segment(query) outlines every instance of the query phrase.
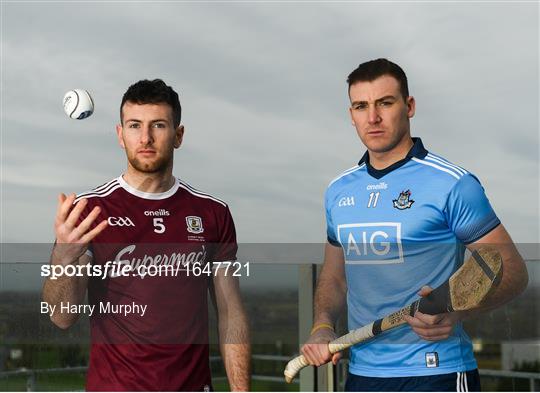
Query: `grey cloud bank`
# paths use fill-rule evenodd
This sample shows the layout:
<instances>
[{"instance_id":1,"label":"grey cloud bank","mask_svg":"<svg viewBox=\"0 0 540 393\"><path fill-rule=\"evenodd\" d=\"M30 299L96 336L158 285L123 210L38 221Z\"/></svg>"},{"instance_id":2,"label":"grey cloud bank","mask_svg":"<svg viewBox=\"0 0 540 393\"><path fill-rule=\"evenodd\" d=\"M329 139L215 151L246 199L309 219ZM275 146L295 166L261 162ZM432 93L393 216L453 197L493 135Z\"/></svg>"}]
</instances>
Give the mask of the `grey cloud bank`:
<instances>
[{"instance_id":1,"label":"grey cloud bank","mask_svg":"<svg viewBox=\"0 0 540 393\"><path fill-rule=\"evenodd\" d=\"M427 147L478 175L498 215L517 242L539 242L538 169L538 3L475 3L295 3L47 3L2 3L2 242L47 242L53 240L52 226L58 192L81 192L119 175L125 167L124 153L117 145L114 131L121 96L128 86L139 79L161 77L181 94L186 130L184 145L175 155L176 174L197 187L221 197L230 204L241 242L324 242L323 192L331 179L357 162L364 150L348 119L345 77L359 62L385 56L402 65L408 75L411 93L417 98L417 113L411 124L414 135L422 137ZM88 88L96 102L96 114L82 122L66 118L60 105L64 92L73 88Z\"/></svg>"}]
</instances>

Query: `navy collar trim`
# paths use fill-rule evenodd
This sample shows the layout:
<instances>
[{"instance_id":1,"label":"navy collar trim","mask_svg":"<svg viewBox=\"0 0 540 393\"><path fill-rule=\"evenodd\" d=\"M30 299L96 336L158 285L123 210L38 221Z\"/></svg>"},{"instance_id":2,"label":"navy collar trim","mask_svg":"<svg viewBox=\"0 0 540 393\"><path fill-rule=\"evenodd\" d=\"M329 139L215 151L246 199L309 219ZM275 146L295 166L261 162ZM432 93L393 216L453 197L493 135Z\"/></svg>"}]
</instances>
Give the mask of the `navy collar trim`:
<instances>
[{"instance_id":1,"label":"navy collar trim","mask_svg":"<svg viewBox=\"0 0 540 393\"><path fill-rule=\"evenodd\" d=\"M368 173L373 177L377 179L381 178L387 174L397 169L405 164L414 157L421 159L425 158L428 152L424 147L422 142L420 138L413 137L413 145L407 154L406 157L399 161L398 161L386 168L379 170L372 167L369 162L369 154L367 150L357 165L365 163Z\"/></svg>"}]
</instances>

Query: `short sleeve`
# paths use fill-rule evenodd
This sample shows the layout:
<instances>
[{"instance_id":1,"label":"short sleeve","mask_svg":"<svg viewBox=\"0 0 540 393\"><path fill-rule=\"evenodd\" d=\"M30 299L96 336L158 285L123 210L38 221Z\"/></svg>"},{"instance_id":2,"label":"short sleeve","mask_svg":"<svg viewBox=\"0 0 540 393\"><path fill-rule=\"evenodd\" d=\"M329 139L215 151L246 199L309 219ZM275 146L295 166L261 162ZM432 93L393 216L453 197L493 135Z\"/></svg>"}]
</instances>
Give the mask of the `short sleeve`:
<instances>
[{"instance_id":1,"label":"short sleeve","mask_svg":"<svg viewBox=\"0 0 540 393\"><path fill-rule=\"evenodd\" d=\"M471 174L467 174L460 178L450 192L447 201L445 211L446 218L449 226L459 240L466 244L472 243L481 238L500 224L500 221L492 208L482 186L477 178Z\"/></svg>"},{"instance_id":2,"label":"short sleeve","mask_svg":"<svg viewBox=\"0 0 540 393\"><path fill-rule=\"evenodd\" d=\"M329 201L329 190L327 190L325 194L325 213L326 217L327 235L327 239L329 243L340 248L341 244L338 242L332 217L331 210L331 204Z\"/></svg>"},{"instance_id":3,"label":"short sleeve","mask_svg":"<svg viewBox=\"0 0 540 393\"><path fill-rule=\"evenodd\" d=\"M235 225L229 209L227 206L224 213L219 219L220 223L218 236L219 242L216 246L214 257L214 262L231 261L237 261L237 253L238 247L236 237Z\"/></svg>"}]
</instances>

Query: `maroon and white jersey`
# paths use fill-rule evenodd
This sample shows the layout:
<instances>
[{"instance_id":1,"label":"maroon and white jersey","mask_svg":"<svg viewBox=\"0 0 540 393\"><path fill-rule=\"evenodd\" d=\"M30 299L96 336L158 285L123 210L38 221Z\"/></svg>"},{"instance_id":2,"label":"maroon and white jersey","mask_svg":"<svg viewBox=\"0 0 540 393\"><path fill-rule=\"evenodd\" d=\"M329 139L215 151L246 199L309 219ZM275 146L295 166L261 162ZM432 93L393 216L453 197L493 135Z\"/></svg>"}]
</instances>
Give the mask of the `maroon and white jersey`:
<instances>
[{"instance_id":1,"label":"maroon and white jersey","mask_svg":"<svg viewBox=\"0 0 540 393\"><path fill-rule=\"evenodd\" d=\"M162 193L145 193L132 188L121 176L103 185L79 195L76 202L84 198L89 200L81 219L97 205L102 209L99 216L94 222L95 226L104 219L108 220L109 226L93 240L88 251L93 257L93 267L101 264L102 277L91 276L88 285L89 304L95 306L91 318L91 348L86 390L125 391L155 390L162 391L180 390L197 391L207 390L212 385L209 366L207 296L212 274L194 274L192 267L198 264L202 267L208 262L236 260L237 245L234 224L229 209L223 201L197 190L177 179L169 191Z\"/></svg>"}]
</instances>

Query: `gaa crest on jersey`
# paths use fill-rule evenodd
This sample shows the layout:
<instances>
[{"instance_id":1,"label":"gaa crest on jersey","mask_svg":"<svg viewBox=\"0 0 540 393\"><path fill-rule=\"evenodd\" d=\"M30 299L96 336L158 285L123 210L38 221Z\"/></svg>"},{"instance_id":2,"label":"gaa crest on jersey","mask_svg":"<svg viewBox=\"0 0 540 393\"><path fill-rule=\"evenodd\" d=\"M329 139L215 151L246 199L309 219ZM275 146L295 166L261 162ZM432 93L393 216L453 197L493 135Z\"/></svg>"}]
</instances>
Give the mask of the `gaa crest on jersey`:
<instances>
[{"instance_id":1,"label":"gaa crest on jersey","mask_svg":"<svg viewBox=\"0 0 540 393\"><path fill-rule=\"evenodd\" d=\"M125 217L108 217L107 220L109 225L112 226L124 226L129 227L127 226L132 226L134 227L135 225L132 220L128 217L127 216Z\"/></svg>"},{"instance_id":2,"label":"gaa crest on jersey","mask_svg":"<svg viewBox=\"0 0 540 393\"><path fill-rule=\"evenodd\" d=\"M394 208L401 210L407 209L411 207L414 202L415 201L409 198L411 194L410 190L406 190L401 192L398 198L393 200L393 204Z\"/></svg>"},{"instance_id":3,"label":"gaa crest on jersey","mask_svg":"<svg viewBox=\"0 0 540 393\"><path fill-rule=\"evenodd\" d=\"M194 234L200 234L200 233L204 232L204 230L201 217L197 216L186 216L187 231Z\"/></svg>"}]
</instances>

